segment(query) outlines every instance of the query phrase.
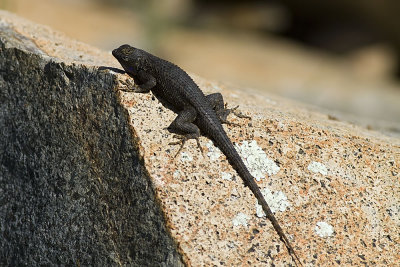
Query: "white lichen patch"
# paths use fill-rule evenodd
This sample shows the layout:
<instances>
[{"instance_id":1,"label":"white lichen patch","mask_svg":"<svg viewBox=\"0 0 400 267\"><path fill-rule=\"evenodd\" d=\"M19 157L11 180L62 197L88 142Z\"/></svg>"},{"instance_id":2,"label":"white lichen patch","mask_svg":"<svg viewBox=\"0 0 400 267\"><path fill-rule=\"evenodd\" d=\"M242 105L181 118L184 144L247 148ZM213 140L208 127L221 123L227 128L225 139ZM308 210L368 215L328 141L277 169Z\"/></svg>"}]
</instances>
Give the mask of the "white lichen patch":
<instances>
[{"instance_id":1,"label":"white lichen patch","mask_svg":"<svg viewBox=\"0 0 400 267\"><path fill-rule=\"evenodd\" d=\"M325 222L320 221L319 223L318 221L314 229L314 230L317 235L321 237L328 237L332 236L334 232L333 227L329 224Z\"/></svg>"},{"instance_id":2,"label":"white lichen patch","mask_svg":"<svg viewBox=\"0 0 400 267\"><path fill-rule=\"evenodd\" d=\"M281 191L271 192L268 188L264 188L261 192L262 193L272 212L275 213L276 211L280 211L282 212L286 210L290 205L290 204L285 194ZM256 200L256 213L257 217L261 217L265 216L265 214L263 210L261 204L260 206Z\"/></svg>"},{"instance_id":3,"label":"white lichen patch","mask_svg":"<svg viewBox=\"0 0 400 267\"><path fill-rule=\"evenodd\" d=\"M244 141L241 145L235 144L236 149L242 158L246 166L258 182L262 178L264 178L266 174L273 175L279 172L280 168L273 160L269 159L263 150L258 146L256 141L254 140L250 142Z\"/></svg>"},{"instance_id":4,"label":"white lichen patch","mask_svg":"<svg viewBox=\"0 0 400 267\"><path fill-rule=\"evenodd\" d=\"M207 147L209 152L207 154L211 161L215 161L216 160L221 156L221 152L220 149L215 146L212 141L210 141L206 144L206 148Z\"/></svg>"},{"instance_id":5,"label":"white lichen patch","mask_svg":"<svg viewBox=\"0 0 400 267\"><path fill-rule=\"evenodd\" d=\"M319 173L323 175L327 175L328 171L326 166L324 164L317 162L313 161L313 162L309 164L307 169L312 172L317 173Z\"/></svg>"},{"instance_id":6,"label":"white lichen patch","mask_svg":"<svg viewBox=\"0 0 400 267\"><path fill-rule=\"evenodd\" d=\"M182 162L193 161L193 158L189 153L185 152L181 152L180 156L181 155L180 161L181 160Z\"/></svg>"},{"instance_id":7,"label":"white lichen patch","mask_svg":"<svg viewBox=\"0 0 400 267\"><path fill-rule=\"evenodd\" d=\"M246 226L247 228L248 224L248 220L251 218L249 216L243 213L239 213L232 221L233 225L236 226L241 226L239 225Z\"/></svg>"},{"instance_id":8,"label":"white lichen patch","mask_svg":"<svg viewBox=\"0 0 400 267\"><path fill-rule=\"evenodd\" d=\"M221 176L223 180L227 180L231 181L233 176L232 174L226 172L222 172L221 175Z\"/></svg>"}]
</instances>

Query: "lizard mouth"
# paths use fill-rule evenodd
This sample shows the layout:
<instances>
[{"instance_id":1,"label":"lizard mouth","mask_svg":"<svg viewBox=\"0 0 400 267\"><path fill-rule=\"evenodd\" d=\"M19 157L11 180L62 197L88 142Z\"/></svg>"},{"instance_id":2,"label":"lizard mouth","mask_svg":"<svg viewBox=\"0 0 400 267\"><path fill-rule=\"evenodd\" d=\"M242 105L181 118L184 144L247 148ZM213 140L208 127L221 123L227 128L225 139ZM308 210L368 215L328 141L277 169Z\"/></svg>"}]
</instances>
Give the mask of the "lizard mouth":
<instances>
[{"instance_id":1,"label":"lizard mouth","mask_svg":"<svg viewBox=\"0 0 400 267\"><path fill-rule=\"evenodd\" d=\"M115 57L117 57L117 49L113 49L115 50L112 50L112 55Z\"/></svg>"},{"instance_id":2,"label":"lizard mouth","mask_svg":"<svg viewBox=\"0 0 400 267\"><path fill-rule=\"evenodd\" d=\"M112 52L112 54L117 60L121 62L122 61L124 61L124 57L123 55L118 48L116 50L115 48Z\"/></svg>"}]
</instances>

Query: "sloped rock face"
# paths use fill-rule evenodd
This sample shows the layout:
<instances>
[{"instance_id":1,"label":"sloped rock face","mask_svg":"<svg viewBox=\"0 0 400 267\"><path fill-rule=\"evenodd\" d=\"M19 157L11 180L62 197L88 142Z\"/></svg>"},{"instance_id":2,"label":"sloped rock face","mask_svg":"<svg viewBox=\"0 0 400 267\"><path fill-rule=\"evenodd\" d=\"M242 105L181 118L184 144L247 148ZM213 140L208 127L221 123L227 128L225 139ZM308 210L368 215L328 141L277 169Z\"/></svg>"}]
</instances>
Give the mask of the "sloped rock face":
<instances>
[{"instance_id":1,"label":"sloped rock face","mask_svg":"<svg viewBox=\"0 0 400 267\"><path fill-rule=\"evenodd\" d=\"M113 266L122 265L145 266L179 266L182 262L175 245L167 231L161 210L155 200L152 186L139 158L134 136L128 122L127 113L118 102L115 78L109 72L82 65L68 65L58 62L36 47L34 42L18 33L3 21L0 25L0 216L0 266L29 266L48 265Z\"/></svg>"}]
</instances>

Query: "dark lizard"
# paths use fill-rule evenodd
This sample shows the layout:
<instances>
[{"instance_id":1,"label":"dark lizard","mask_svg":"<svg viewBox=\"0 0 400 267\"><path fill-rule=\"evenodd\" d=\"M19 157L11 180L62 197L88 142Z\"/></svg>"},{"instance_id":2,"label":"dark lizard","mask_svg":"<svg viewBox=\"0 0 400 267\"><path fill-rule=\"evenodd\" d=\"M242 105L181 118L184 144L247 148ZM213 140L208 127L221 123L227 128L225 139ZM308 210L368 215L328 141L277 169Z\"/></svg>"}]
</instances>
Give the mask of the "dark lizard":
<instances>
[{"instance_id":1,"label":"dark lizard","mask_svg":"<svg viewBox=\"0 0 400 267\"><path fill-rule=\"evenodd\" d=\"M195 138L200 149L201 149L198 139L202 133L212 139L216 145L224 153L232 167L235 169L244 182L245 186L248 186L257 199L280 238L287 248L295 263L302 264L263 196L253 177L249 172L224 130L221 123L227 123L227 115L235 109L225 109L223 98L220 92L205 96L197 85L184 70L172 63L157 57L145 51L127 45L123 45L112 51L113 56L119 61L126 73L133 77L139 88L134 90L135 92L146 93L150 91L166 106L178 114L175 120L167 128L174 132L180 133L181 142L181 146L179 152L186 140Z\"/></svg>"}]
</instances>

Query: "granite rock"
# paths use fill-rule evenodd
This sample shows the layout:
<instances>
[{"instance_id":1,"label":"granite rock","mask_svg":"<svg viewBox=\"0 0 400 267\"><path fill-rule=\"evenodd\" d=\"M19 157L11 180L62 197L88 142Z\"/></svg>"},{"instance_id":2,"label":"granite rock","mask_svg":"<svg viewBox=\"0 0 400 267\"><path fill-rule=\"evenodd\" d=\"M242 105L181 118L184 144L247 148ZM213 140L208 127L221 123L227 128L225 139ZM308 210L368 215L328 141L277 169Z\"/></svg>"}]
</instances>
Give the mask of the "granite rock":
<instances>
[{"instance_id":1,"label":"granite rock","mask_svg":"<svg viewBox=\"0 0 400 267\"><path fill-rule=\"evenodd\" d=\"M254 198L216 147L205 137L200 138L204 156L198 151L195 141L189 141L175 159L178 147L167 145L175 139L165 128L176 115L165 108L149 94L137 94L128 91L132 80L115 69L120 67L110 54L70 39L46 27L34 24L4 12L0 12L0 95L1 103L0 126L1 130L0 181L0 262L4 265L65 265L216 266L286 266L293 262L269 222L258 209ZM283 229L287 234L304 265L334 266L339 265L376 265L395 266L400 260L400 140L341 121L312 107L270 95L237 90L191 75L205 92L221 92L231 106L240 105L240 110L253 119L229 118L241 127L230 125L224 127L256 178Z\"/></svg>"}]
</instances>

